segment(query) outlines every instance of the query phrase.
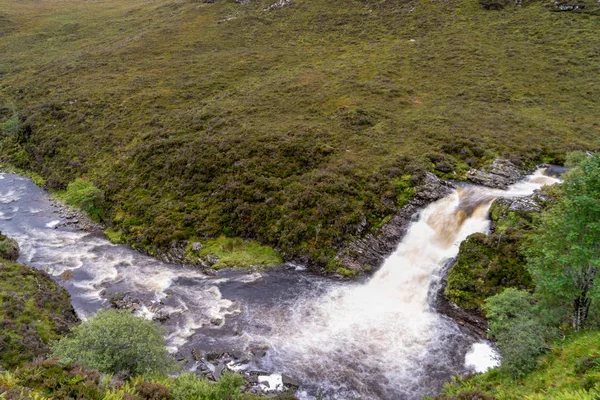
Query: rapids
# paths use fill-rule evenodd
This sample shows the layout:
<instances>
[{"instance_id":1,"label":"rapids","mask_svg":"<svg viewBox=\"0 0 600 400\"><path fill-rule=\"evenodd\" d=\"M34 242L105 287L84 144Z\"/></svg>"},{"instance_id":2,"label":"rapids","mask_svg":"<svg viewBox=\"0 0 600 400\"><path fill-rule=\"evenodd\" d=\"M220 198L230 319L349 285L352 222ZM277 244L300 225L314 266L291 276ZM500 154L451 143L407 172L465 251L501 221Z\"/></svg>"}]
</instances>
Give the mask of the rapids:
<instances>
[{"instance_id":1,"label":"rapids","mask_svg":"<svg viewBox=\"0 0 600 400\"><path fill-rule=\"evenodd\" d=\"M266 354L236 368L285 374L302 383L297 396L310 400L319 395L334 399L416 399L436 393L452 375L470 371L482 371L498 363L495 351L488 343L480 342L453 321L437 313L429 304L439 287L440 274L447 261L457 255L460 242L473 232L485 232L489 229L488 210L494 198L525 196L544 185L558 182L539 171L504 191L471 186L462 187L424 209L397 248L370 280L362 283L337 282L306 273L301 266L286 265L257 272L226 270L210 276L196 269L166 264L121 245L114 245L101 235L82 232L63 224L47 193L25 178L10 174L0 174L0 231L18 240L21 250L20 262L45 270L70 292L76 312L84 319L106 305L110 293L127 293L144 303L138 313L148 318L169 315L164 322L169 347L178 357L187 359L189 368L197 367L190 356L191 351L266 349Z\"/></svg>"}]
</instances>

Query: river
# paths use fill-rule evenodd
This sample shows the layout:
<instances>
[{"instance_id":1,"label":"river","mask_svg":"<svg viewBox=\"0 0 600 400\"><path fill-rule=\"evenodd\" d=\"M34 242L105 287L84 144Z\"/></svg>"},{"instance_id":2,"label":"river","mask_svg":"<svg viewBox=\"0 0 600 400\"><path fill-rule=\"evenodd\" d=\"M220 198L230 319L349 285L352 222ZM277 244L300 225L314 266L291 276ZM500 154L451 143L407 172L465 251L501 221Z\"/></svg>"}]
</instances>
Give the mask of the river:
<instances>
[{"instance_id":1,"label":"river","mask_svg":"<svg viewBox=\"0 0 600 400\"><path fill-rule=\"evenodd\" d=\"M301 383L298 396L303 399L312 399L319 395L330 399L419 399L423 396L435 394L452 375L472 371L481 371L498 363L493 348L433 309L430 305L444 264L457 255L460 242L473 233L489 230L488 209L494 198L526 196L543 185L558 182L539 171L504 191L471 186L462 187L423 210L396 250L370 279L364 282L341 282L313 275L296 265L285 265L256 272L224 270L208 276L195 268L166 264L121 245L112 244L104 236L81 231L71 225L65 225L48 194L29 179L12 174L0 174L0 231L17 240L21 249L20 262L46 271L68 290L74 307L80 317L86 318L107 305L110 293L127 293L141 304L138 313L148 318L162 316L169 347L174 354L187 359L189 368L198 368L189 355L193 348L201 352L236 350L250 354L246 363L231 367L287 375Z\"/></svg>"}]
</instances>

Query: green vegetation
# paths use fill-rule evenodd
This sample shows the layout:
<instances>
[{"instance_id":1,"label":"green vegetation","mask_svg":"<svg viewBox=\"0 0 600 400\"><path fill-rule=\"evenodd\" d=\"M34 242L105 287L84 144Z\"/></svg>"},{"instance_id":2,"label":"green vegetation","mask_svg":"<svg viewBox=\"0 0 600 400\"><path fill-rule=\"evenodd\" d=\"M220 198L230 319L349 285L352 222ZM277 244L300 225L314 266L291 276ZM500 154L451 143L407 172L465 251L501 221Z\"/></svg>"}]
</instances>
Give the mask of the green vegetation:
<instances>
[{"instance_id":1,"label":"green vegetation","mask_svg":"<svg viewBox=\"0 0 600 400\"><path fill-rule=\"evenodd\" d=\"M456 262L449 271L445 294L450 300L464 309L481 311L486 298L501 292L505 288L511 287L525 289L534 287L531 276L525 267L525 260L519 248L522 240L522 235L504 235L494 234L490 236L478 233L470 236L460 245L459 255Z\"/></svg>"},{"instance_id":2,"label":"green vegetation","mask_svg":"<svg viewBox=\"0 0 600 400\"><path fill-rule=\"evenodd\" d=\"M484 374L474 375L464 379L457 379L453 383L447 384L443 390L443 395L436 397L437 400L472 399L477 397L466 397L467 393L479 392L487 396L478 399L493 400L512 400L516 399L531 400L596 400L600 394L600 331L588 331L575 334L565 341L556 343L551 351L538 359L534 370L517 381L510 376L502 373L501 369L494 369ZM460 398L461 393L466 396Z\"/></svg>"},{"instance_id":3,"label":"green vegetation","mask_svg":"<svg viewBox=\"0 0 600 400\"><path fill-rule=\"evenodd\" d=\"M73 328L70 336L64 336L77 321L66 291L55 284L47 274L22 265L0 260L0 325L0 368L10 371L0 370L0 399L47 400L55 399L116 400L258 400L265 397L242 393L241 388L245 383L243 377L225 372L217 382L210 382L191 373L169 378L164 374L173 370L175 364L167 351L161 329L153 322L139 318L126 311L101 311L82 324ZM43 359L49 349L49 342L53 342L51 359ZM286 399L289 393L280 393L274 399Z\"/></svg>"},{"instance_id":4,"label":"green vegetation","mask_svg":"<svg viewBox=\"0 0 600 400\"><path fill-rule=\"evenodd\" d=\"M52 356L57 358L63 364L76 364L106 373L113 373L126 372L133 375L150 374L164 374L170 372L174 369L174 361L169 357L162 329L154 322L136 316L128 311L117 310L99 311L94 317L74 328L71 335L63 338L53 346Z\"/></svg>"},{"instance_id":5,"label":"green vegetation","mask_svg":"<svg viewBox=\"0 0 600 400\"><path fill-rule=\"evenodd\" d=\"M244 384L244 379L240 376L228 374L224 375L219 381L218 385L213 384L203 379L192 373L188 373L177 378L172 386L171 391L174 399L179 400L218 400L227 399L236 400L241 398L238 388Z\"/></svg>"},{"instance_id":6,"label":"green vegetation","mask_svg":"<svg viewBox=\"0 0 600 400\"><path fill-rule=\"evenodd\" d=\"M0 373L0 398L42 400L60 399L69 400L73 399L100 400L258 400L263 397L240 393L240 387L244 381L239 375L224 374L218 382L210 382L190 374L185 374L173 379L163 376L152 377L136 376L123 381L114 377L74 365L63 366L50 359L26 364L11 372ZM274 397L283 399L286 397Z\"/></svg>"},{"instance_id":7,"label":"green vegetation","mask_svg":"<svg viewBox=\"0 0 600 400\"><path fill-rule=\"evenodd\" d=\"M548 350L552 341L557 335L557 329L551 325L557 321L552 313L546 313L535 300L532 294L526 291L509 288L500 293L487 299L485 307L486 315L489 320L489 337L495 339L502 355L503 370L513 377L517 378L523 376L535 367L537 356Z\"/></svg>"},{"instance_id":8,"label":"green vegetation","mask_svg":"<svg viewBox=\"0 0 600 400\"><path fill-rule=\"evenodd\" d=\"M600 285L597 276L600 263L600 154L589 156L579 154L569 155L568 164L573 167L564 177L564 183L550 192L554 197L553 204L537 218L530 219L534 227L522 243L522 251L525 255L526 268L531 274L535 289L527 291L510 288L485 299L485 312L489 322L489 336L496 339L504 364L493 371L448 385L440 399L478 398L485 399L597 399L600 395L600 310L598 300ZM515 218L515 213L500 212L507 218L498 225L500 234L510 235L523 230L523 218Z\"/></svg>"},{"instance_id":9,"label":"green vegetation","mask_svg":"<svg viewBox=\"0 0 600 400\"><path fill-rule=\"evenodd\" d=\"M68 332L70 326L74 325L78 320L71 306L68 293L62 288L55 284L51 277L44 273L29 267L4 260L0 260L0 368L13 368L33 359L47 354L50 343Z\"/></svg>"},{"instance_id":10,"label":"green vegetation","mask_svg":"<svg viewBox=\"0 0 600 400\"><path fill-rule=\"evenodd\" d=\"M104 200L104 192L96 187L90 182L81 178L79 178L68 184L66 191L59 193L58 197L66 203L71 206L82 210L89 214L94 220L99 221L102 217L102 203Z\"/></svg>"},{"instance_id":11,"label":"green vegetation","mask_svg":"<svg viewBox=\"0 0 600 400\"><path fill-rule=\"evenodd\" d=\"M104 233L111 243L118 244L122 243L123 242L122 233L120 230L114 230L110 228L104 229Z\"/></svg>"},{"instance_id":12,"label":"green vegetation","mask_svg":"<svg viewBox=\"0 0 600 400\"><path fill-rule=\"evenodd\" d=\"M555 303L552 308L569 308L573 329L581 329L586 322L592 301L597 301L600 297L600 283L597 278L600 271L600 155L594 155L583 160L568 173L562 186L562 197L543 217L540 225L528 244L527 251L528 268L534 277L537 294L548 301Z\"/></svg>"},{"instance_id":13,"label":"green vegetation","mask_svg":"<svg viewBox=\"0 0 600 400\"><path fill-rule=\"evenodd\" d=\"M203 247L198 251L192 251L192 244L189 245L188 251L192 256L203 257L218 256L218 261L211 266L215 269L257 266L264 267L278 265L283 262L281 255L275 250L270 247L261 245L257 242L252 240L243 240L239 238L228 238L224 236L203 242Z\"/></svg>"},{"instance_id":14,"label":"green vegetation","mask_svg":"<svg viewBox=\"0 0 600 400\"><path fill-rule=\"evenodd\" d=\"M41 174L50 188L62 190L82 176L106 194L102 217L127 242L152 253L182 239L225 236L254 239L282 250L283 257L308 256L326 267L342 242L373 230L407 200L419 175L428 170L459 179L468 168L482 166L501 155L524 167L540 161L561 161L565 150L599 148L597 114L599 99L597 35L600 20L589 12L559 13L549 11L542 0L495 12L483 10L476 0L395 0L376 2L337 0L296 0L286 7L263 11L275 0L257 0L242 4L229 0L215 2L174 0L146 3L119 1L51 0L38 4L0 0L0 104L12 104L0 116L0 122L12 132L18 113L18 133L0 138L0 160ZM403 176L414 177L403 184Z\"/></svg>"}]
</instances>

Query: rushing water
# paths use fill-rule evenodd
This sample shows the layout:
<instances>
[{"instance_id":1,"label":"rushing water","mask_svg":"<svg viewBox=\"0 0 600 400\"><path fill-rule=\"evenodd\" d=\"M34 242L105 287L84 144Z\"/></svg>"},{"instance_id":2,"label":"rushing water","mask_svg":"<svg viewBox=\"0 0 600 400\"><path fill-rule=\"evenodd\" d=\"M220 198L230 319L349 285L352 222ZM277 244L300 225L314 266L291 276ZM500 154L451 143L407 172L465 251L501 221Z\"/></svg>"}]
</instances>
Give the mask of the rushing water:
<instances>
[{"instance_id":1,"label":"rushing water","mask_svg":"<svg viewBox=\"0 0 600 400\"><path fill-rule=\"evenodd\" d=\"M457 254L460 242L473 232L485 232L490 225L486 215L494 198L528 195L543 185L557 182L539 172L503 191L474 187L460 188L447 197L424 209L396 250L374 276L366 283L341 283L307 274L300 267L289 265L258 272L224 271L210 277L196 269L166 264L138 253L125 246L111 244L103 236L85 233L63 224L46 193L28 179L10 174L0 175L0 230L18 241L21 248L20 262L48 271L71 293L73 305L80 316L87 317L107 304L106 297L113 292L126 292L144 302L140 313L148 317L158 314L170 316L164 323L169 346L184 355L194 348L229 350L261 347L267 349L265 357L254 359L246 368L287 374L301 382L300 397L309 399L320 393L335 399L416 399L436 392L449 377L457 373L482 370L496 363L494 350L486 343L479 343L467 332L431 308L431 295L445 262Z\"/></svg>"}]
</instances>

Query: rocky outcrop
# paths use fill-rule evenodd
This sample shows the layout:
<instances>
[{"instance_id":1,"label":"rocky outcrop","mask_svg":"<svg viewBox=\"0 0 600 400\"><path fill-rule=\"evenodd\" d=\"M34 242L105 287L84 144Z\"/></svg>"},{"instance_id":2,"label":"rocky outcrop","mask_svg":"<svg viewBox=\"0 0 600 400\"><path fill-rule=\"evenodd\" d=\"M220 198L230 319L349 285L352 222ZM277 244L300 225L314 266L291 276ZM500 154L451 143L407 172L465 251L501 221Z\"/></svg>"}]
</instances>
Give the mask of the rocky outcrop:
<instances>
[{"instance_id":1,"label":"rocky outcrop","mask_svg":"<svg viewBox=\"0 0 600 400\"><path fill-rule=\"evenodd\" d=\"M15 240L4 235L0 231L0 258L10 261L16 261L19 256L19 248L18 244Z\"/></svg>"},{"instance_id":2,"label":"rocky outcrop","mask_svg":"<svg viewBox=\"0 0 600 400\"><path fill-rule=\"evenodd\" d=\"M467 172L467 176L468 180L476 184L499 189L507 189L508 186L515 183L524 177L524 173L510 161L505 159L497 159L487 168L483 170L473 169Z\"/></svg>"},{"instance_id":3,"label":"rocky outcrop","mask_svg":"<svg viewBox=\"0 0 600 400\"><path fill-rule=\"evenodd\" d=\"M352 241L342 250L338 254L338 260L345 268L357 271L363 271L379 267L383 262L396 248L405 234L408 228L424 207L433 202L450 194L455 186L449 182L442 181L430 173L426 173L417 187L414 197L406 206L402 207L380 231Z\"/></svg>"},{"instance_id":4,"label":"rocky outcrop","mask_svg":"<svg viewBox=\"0 0 600 400\"><path fill-rule=\"evenodd\" d=\"M456 262L457 257L448 261L444 269L442 281L439 286L436 287L436 291L433 295L431 302L431 306L439 313L448 317L455 321L460 326L466 328L469 333L480 339L487 339L488 321L478 310L466 310L460 307L448 299L444 293L447 286L447 276L448 272Z\"/></svg>"}]
</instances>

